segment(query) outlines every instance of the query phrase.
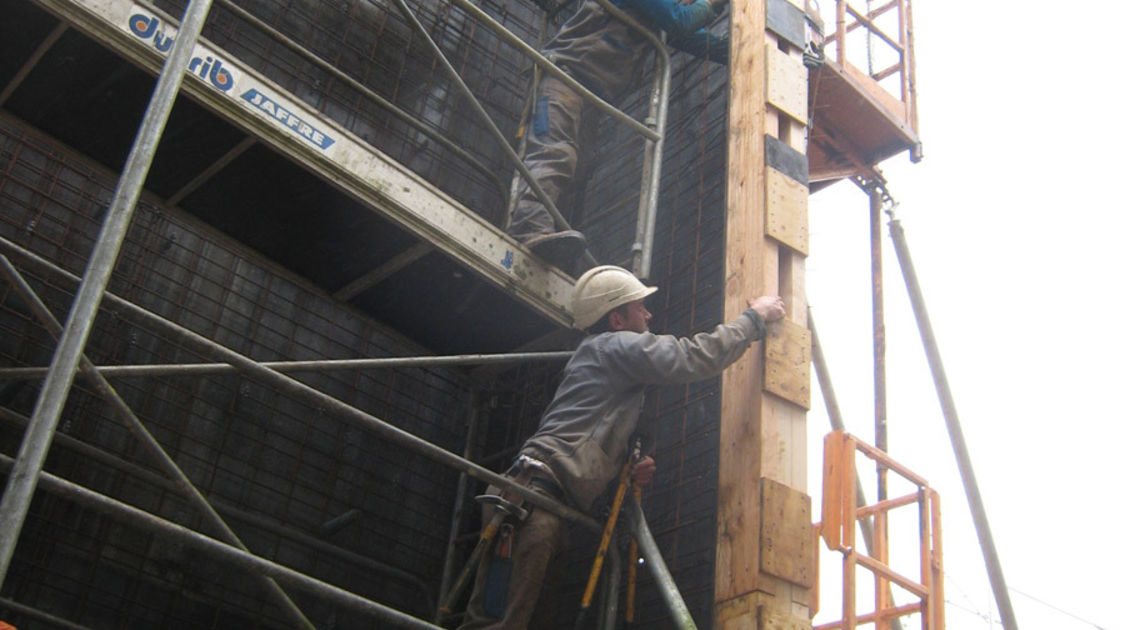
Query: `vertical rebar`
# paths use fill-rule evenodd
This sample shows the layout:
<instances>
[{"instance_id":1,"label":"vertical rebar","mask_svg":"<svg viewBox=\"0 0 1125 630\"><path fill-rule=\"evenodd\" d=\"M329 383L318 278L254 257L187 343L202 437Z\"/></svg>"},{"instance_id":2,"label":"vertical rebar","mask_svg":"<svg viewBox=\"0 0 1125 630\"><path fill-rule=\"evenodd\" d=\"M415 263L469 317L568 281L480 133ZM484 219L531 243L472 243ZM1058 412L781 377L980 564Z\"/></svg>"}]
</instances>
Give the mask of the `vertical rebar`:
<instances>
[{"instance_id":1,"label":"vertical rebar","mask_svg":"<svg viewBox=\"0 0 1125 630\"><path fill-rule=\"evenodd\" d=\"M39 471L37 475L44 490L81 506L95 510L130 526L146 530L244 571L266 575L286 585L294 587L346 609L374 617L376 621L374 627L414 628L420 630L444 630L439 627L377 602L367 599L336 586L205 536L188 528L159 517L44 471ZM0 472L12 464L12 459L0 453Z\"/></svg>"},{"instance_id":2,"label":"vertical rebar","mask_svg":"<svg viewBox=\"0 0 1125 630\"><path fill-rule=\"evenodd\" d=\"M33 414L31 424L23 440L0 505L0 586L3 585L51 439L55 430L104 292L122 244L144 182L197 40L211 4L211 0L191 0L181 21L181 27L161 73L126 163L103 227L88 264L86 274L77 293Z\"/></svg>"},{"instance_id":3,"label":"vertical rebar","mask_svg":"<svg viewBox=\"0 0 1125 630\"><path fill-rule=\"evenodd\" d=\"M993 592L1005 630L1019 630L991 532L950 388L938 348L936 339L921 292L919 283L905 239L903 228L896 218L889 221L890 233L914 312L943 413L975 527Z\"/></svg>"},{"instance_id":4,"label":"vertical rebar","mask_svg":"<svg viewBox=\"0 0 1125 630\"><path fill-rule=\"evenodd\" d=\"M568 520L574 521L594 532L601 532L601 525L585 514L546 495L515 483L507 478L365 412L293 378L270 369L255 361L182 326L144 309L107 291L104 295L111 308L121 315L134 321L160 329L175 342L181 342L203 354L232 364L249 377L272 386L280 393L292 396L296 400L323 407L326 412L368 428L377 435L414 451L434 461L466 473L471 477L511 491L530 503L548 510ZM0 235L0 251L16 256L31 268L73 284L82 282L78 277Z\"/></svg>"}]
</instances>

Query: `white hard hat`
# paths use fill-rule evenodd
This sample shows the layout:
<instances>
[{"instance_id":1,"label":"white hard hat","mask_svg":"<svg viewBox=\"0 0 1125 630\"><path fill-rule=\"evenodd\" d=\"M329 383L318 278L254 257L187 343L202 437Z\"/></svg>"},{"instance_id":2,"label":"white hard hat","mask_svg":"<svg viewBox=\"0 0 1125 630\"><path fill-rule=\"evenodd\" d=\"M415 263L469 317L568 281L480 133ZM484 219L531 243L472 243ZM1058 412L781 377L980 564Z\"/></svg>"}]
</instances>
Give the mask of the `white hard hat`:
<instances>
[{"instance_id":1,"label":"white hard hat","mask_svg":"<svg viewBox=\"0 0 1125 630\"><path fill-rule=\"evenodd\" d=\"M626 269L612 265L604 265L589 269L577 281L574 289L572 307L575 328L585 329L598 322L601 318L614 309L627 303L642 299L657 291L657 287L647 287Z\"/></svg>"}]
</instances>

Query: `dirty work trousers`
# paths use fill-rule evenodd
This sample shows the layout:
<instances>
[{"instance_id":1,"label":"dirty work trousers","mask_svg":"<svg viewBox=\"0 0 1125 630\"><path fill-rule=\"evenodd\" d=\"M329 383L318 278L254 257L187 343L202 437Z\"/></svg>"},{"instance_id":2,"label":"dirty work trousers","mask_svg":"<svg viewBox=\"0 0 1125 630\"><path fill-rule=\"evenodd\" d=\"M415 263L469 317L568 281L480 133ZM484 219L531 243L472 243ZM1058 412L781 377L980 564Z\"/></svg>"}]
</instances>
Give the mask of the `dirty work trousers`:
<instances>
[{"instance_id":1,"label":"dirty work trousers","mask_svg":"<svg viewBox=\"0 0 1125 630\"><path fill-rule=\"evenodd\" d=\"M504 614L502 619L489 617L484 611L485 589L492 558L491 550L483 560L476 573L473 592L467 606L465 619L458 630L523 630L527 628L539 596L550 560L565 546L567 522L545 509L533 508L527 519L517 528L511 557L512 563ZM494 510L488 505L483 511L483 522L486 526Z\"/></svg>"},{"instance_id":2,"label":"dirty work trousers","mask_svg":"<svg viewBox=\"0 0 1125 630\"><path fill-rule=\"evenodd\" d=\"M581 149L592 150L596 129L596 110L575 91L554 77L548 76L541 81L528 137L524 164L556 206L571 201L572 186L579 164ZM525 181L521 186L508 229L509 234L521 241L538 234L551 233L559 230L550 214Z\"/></svg>"}]
</instances>

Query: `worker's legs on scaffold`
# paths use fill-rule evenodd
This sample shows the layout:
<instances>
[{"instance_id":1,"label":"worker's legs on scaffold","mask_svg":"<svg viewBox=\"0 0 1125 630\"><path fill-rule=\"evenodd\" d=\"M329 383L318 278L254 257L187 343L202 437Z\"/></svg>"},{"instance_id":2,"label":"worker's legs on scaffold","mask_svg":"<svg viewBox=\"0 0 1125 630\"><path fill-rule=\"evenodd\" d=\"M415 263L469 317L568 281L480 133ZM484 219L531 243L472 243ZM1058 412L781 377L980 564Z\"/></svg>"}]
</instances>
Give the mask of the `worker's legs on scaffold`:
<instances>
[{"instance_id":1,"label":"worker's legs on scaffold","mask_svg":"<svg viewBox=\"0 0 1125 630\"><path fill-rule=\"evenodd\" d=\"M465 619L458 630L522 630L526 629L536 605L550 561L565 544L567 524L563 519L544 509L535 508L524 522L517 527L511 559L512 563L506 596L506 604L502 618L491 617L485 611L486 588L493 555L491 551L483 558L475 576L473 592L468 603ZM483 510L484 524L491 518L492 507L487 507Z\"/></svg>"},{"instance_id":2,"label":"worker's legs on scaffold","mask_svg":"<svg viewBox=\"0 0 1125 630\"><path fill-rule=\"evenodd\" d=\"M585 107L582 96L554 77L545 77L540 85L537 103L528 135L527 152L524 163L553 203L557 204L571 188L577 167L580 149L579 142ZM536 251L540 245L576 249L579 255L585 246L585 238L578 232L560 232L551 215L525 181L520 187L519 198L513 210L508 233Z\"/></svg>"}]
</instances>

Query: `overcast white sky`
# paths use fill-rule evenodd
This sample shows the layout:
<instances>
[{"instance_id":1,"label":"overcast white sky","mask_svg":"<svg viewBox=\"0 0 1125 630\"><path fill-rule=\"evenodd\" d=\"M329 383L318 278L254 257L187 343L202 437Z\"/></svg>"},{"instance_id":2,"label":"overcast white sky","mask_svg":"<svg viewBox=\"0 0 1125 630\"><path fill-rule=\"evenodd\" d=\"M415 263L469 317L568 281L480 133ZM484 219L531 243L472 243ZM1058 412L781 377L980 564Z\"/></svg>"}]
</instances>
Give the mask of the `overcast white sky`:
<instances>
[{"instance_id":1,"label":"overcast white sky","mask_svg":"<svg viewBox=\"0 0 1125 630\"><path fill-rule=\"evenodd\" d=\"M1107 27L1125 22L1121 3L1016 3L916 0L914 9L921 129L926 157L917 165L899 157L884 164L936 333L1020 627L1025 630L1124 629L1118 595L1125 558L1120 534L1123 420L1121 396L1125 340L1120 323L1124 205L1115 189L1122 174L1116 153L1125 138L1118 102L1119 45ZM945 426L891 242L884 227L884 280L887 317L889 452L928 480L943 497L948 629L1001 628ZM812 196L808 294L848 429L873 444L869 242L867 198L848 182ZM814 376L814 408L810 416L810 492L818 493L822 436L829 430Z\"/></svg>"}]
</instances>

